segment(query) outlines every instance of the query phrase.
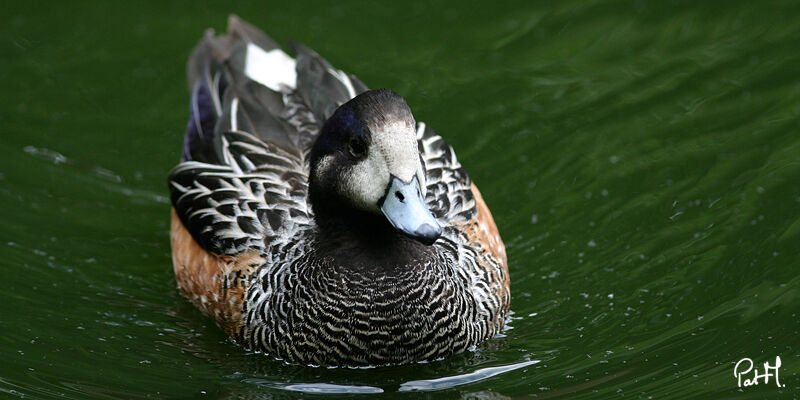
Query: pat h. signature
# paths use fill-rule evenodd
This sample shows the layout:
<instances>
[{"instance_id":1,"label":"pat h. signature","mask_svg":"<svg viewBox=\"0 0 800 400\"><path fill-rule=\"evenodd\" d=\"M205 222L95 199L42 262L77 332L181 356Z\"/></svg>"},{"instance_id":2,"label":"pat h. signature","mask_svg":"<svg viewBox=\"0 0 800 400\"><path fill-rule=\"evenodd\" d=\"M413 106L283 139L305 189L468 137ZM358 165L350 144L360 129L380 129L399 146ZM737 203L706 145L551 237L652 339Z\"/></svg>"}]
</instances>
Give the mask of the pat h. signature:
<instances>
[{"instance_id":1,"label":"pat h. signature","mask_svg":"<svg viewBox=\"0 0 800 400\"><path fill-rule=\"evenodd\" d=\"M779 380L779 369L781 366L781 360L780 356L776 356L775 365L771 365L767 362L763 362L764 370L763 374L759 374L759 369L754 367L753 361L749 358L743 358L736 363L734 369L734 375L737 379L738 387L746 387L758 385L760 383L769 384L769 377L774 377L775 384L779 387L786 387ZM758 381L763 378L763 382ZM752 372L752 376L748 375Z\"/></svg>"}]
</instances>

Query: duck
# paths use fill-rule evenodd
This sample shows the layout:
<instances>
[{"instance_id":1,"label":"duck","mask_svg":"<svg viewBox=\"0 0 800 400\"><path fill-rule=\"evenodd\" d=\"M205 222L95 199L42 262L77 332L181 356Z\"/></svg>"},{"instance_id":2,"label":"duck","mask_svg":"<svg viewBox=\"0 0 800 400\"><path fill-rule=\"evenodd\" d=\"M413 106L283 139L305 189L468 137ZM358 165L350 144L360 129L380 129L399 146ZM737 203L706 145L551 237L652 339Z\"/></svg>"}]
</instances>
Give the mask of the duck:
<instances>
[{"instance_id":1,"label":"duck","mask_svg":"<svg viewBox=\"0 0 800 400\"><path fill-rule=\"evenodd\" d=\"M243 348L289 363L319 366L381 366L433 361L475 348L482 342L502 333L509 315L510 284L506 251L490 210L451 147L425 123L416 120L404 97L388 89L371 90L355 76L337 69L311 49L291 41L286 51L260 30L232 14L226 35L207 30L186 63L191 105L180 160L168 176L171 205L170 240L175 277L179 291Z\"/></svg>"}]
</instances>

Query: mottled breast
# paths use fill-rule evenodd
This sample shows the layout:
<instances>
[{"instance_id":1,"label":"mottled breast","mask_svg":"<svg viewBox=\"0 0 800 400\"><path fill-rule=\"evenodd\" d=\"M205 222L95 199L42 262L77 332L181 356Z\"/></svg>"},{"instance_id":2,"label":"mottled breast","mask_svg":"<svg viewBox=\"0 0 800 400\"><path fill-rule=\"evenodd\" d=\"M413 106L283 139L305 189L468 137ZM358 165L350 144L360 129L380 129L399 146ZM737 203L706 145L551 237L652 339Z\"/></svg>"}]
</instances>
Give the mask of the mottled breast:
<instances>
[{"instance_id":1,"label":"mottled breast","mask_svg":"<svg viewBox=\"0 0 800 400\"><path fill-rule=\"evenodd\" d=\"M304 248L302 258L277 260L274 265L262 267L246 302L254 307L247 311L242 340L248 347L265 351L280 358L308 364L327 365L377 365L436 359L465 349L492 335L502 328L508 296L498 297L498 293L507 293L507 286L503 290L502 277L496 286L485 280L488 269L475 258L468 268L453 253L439 251L435 245L411 263L399 263L392 267L353 266L340 259L322 256L310 246ZM464 234L451 226L448 233L456 237Z\"/></svg>"}]
</instances>

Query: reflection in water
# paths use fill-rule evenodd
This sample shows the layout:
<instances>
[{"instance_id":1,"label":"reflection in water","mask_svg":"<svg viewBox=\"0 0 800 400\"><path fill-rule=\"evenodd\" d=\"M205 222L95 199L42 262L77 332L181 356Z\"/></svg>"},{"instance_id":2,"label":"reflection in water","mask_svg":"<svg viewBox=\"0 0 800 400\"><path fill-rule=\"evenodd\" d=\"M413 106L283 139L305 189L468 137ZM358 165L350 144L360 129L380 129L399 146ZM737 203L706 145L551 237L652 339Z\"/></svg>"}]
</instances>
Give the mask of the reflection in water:
<instances>
[{"instance_id":1,"label":"reflection in water","mask_svg":"<svg viewBox=\"0 0 800 400\"><path fill-rule=\"evenodd\" d=\"M308 393L331 394L356 393L357 394L361 393L366 394L383 393L382 389L376 387L366 386L359 386L341 385L322 383L304 383L300 384L294 384L281 387L287 390Z\"/></svg>"},{"instance_id":2,"label":"reflection in water","mask_svg":"<svg viewBox=\"0 0 800 400\"><path fill-rule=\"evenodd\" d=\"M518 363L494 367L482 368L470 373L431 379L414 380L401 383L398 388L398 392L423 391L436 391L479 382L501 374L539 363L541 360L530 360ZM244 378L241 382L266 388L313 394L370 394L385 393L383 388L367 385L320 383L288 383L259 378ZM497 398L498 393L478 391L470 395L485 398L490 394L490 398Z\"/></svg>"},{"instance_id":3,"label":"reflection in water","mask_svg":"<svg viewBox=\"0 0 800 400\"><path fill-rule=\"evenodd\" d=\"M324 383L301 383L287 384L272 382L262 379L251 378L242 380L242 382L265 387L281 389L289 391L299 392L313 394L373 394L384 393L383 389L376 387L361 385L348 385Z\"/></svg>"},{"instance_id":4,"label":"reflection in water","mask_svg":"<svg viewBox=\"0 0 800 400\"><path fill-rule=\"evenodd\" d=\"M503 373L539 363L539 360L533 360L504 366L483 368L470 373L428 380L418 380L405 382L400 386L399 391L403 392L408 391L433 391L447 389L462 385L478 382Z\"/></svg>"}]
</instances>

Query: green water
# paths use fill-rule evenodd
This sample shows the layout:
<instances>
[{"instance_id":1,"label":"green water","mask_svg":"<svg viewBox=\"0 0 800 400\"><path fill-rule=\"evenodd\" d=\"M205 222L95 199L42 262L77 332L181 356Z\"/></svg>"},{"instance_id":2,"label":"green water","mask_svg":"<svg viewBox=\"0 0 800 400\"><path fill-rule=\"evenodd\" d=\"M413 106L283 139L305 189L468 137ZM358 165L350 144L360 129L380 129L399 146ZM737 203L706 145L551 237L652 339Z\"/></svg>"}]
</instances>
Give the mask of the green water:
<instances>
[{"instance_id":1,"label":"green water","mask_svg":"<svg viewBox=\"0 0 800 400\"><path fill-rule=\"evenodd\" d=\"M522 2L491 7L483 2L376 3L255 2L213 6L162 0L141 4L7 2L0 16L0 287L0 398L254 398L315 397L309 391L355 392L356 397L424 398L433 394L446 398L487 399L524 398L790 398L800 395L800 18L799 2L709 1L600 1ZM168 234L169 206L164 178L178 158L189 105L183 65L206 26L222 30L229 12L237 13L281 41L298 39L372 87L388 87L404 95L417 115L450 141L491 207L509 251L514 316L504 337L485 342L477 351L426 364L358 370L296 367L243 351L178 294L172 274ZM781 356L780 381L739 389L733 374L736 361L751 357L759 368Z\"/></svg>"}]
</instances>

